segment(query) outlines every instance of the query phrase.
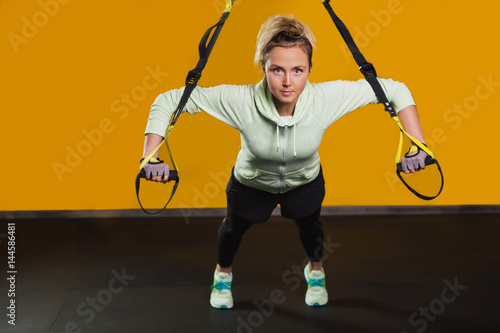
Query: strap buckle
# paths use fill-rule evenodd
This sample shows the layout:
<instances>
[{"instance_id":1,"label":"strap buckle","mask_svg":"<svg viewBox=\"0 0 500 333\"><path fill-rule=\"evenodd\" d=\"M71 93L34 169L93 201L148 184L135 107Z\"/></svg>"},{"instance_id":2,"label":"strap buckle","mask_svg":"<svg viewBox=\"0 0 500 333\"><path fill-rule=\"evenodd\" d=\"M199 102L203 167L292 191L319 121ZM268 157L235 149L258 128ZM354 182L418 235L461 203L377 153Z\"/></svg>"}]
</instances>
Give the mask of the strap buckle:
<instances>
[{"instance_id":1,"label":"strap buckle","mask_svg":"<svg viewBox=\"0 0 500 333\"><path fill-rule=\"evenodd\" d=\"M365 77L366 78L371 74L372 74L376 77L377 75L376 71L372 63L367 62L361 65L360 65L359 69L361 72Z\"/></svg>"},{"instance_id":2,"label":"strap buckle","mask_svg":"<svg viewBox=\"0 0 500 333\"><path fill-rule=\"evenodd\" d=\"M196 69L189 71L188 75L187 75L185 84L188 85L192 85L196 86L197 84L197 83L201 77L201 71L200 71Z\"/></svg>"}]
</instances>

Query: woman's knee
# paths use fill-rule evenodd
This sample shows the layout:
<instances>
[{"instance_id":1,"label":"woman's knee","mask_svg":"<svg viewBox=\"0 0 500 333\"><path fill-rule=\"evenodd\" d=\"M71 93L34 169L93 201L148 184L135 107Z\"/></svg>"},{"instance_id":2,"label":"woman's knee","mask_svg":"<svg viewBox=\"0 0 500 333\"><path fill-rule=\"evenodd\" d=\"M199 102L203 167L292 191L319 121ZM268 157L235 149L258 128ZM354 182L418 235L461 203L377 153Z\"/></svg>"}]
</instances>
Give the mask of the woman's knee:
<instances>
[{"instance_id":1,"label":"woman's knee","mask_svg":"<svg viewBox=\"0 0 500 333\"><path fill-rule=\"evenodd\" d=\"M236 216L234 214L230 216L225 217L219 228L219 233L242 234L246 232L251 226L252 224L253 223L240 217Z\"/></svg>"}]
</instances>

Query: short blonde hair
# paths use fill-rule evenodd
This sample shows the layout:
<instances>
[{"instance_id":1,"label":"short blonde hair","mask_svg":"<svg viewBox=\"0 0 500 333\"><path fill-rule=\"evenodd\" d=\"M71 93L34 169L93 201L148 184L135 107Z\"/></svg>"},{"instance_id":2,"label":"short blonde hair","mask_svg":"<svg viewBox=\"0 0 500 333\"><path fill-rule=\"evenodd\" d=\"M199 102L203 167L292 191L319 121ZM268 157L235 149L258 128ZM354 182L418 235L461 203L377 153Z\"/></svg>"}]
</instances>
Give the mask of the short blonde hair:
<instances>
[{"instance_id":1,"label":"short blonde hair","mask_svg":"<svg viewBox=\"0 0 500 333\"><path fill-rule=\"evenodd\" d=\"M297 19L291 15L279 15L271 16L267 21L263 23L257 37L256 48L254 59L254 64L257 66L264 63L267 59L269 53L273 48L278 46L288 48L298 46L308 55L310 68L312 65L312 54L316 38L308 26Z\"/></svg>"}]
</instances>

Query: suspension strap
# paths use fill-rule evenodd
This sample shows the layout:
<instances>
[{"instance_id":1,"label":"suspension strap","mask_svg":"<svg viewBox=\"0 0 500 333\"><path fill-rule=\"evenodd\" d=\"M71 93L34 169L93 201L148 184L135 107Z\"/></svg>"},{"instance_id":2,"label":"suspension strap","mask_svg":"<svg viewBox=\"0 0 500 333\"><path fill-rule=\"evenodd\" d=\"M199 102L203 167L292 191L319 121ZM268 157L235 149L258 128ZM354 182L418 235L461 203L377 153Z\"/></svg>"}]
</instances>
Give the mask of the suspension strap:
<instances>
[{"instance_id":1,"label":"suspension strap","mask_svg":"<svg viewBox=\"0 0 500 333\"><path fill-rule=\"evenodd\" d=\"M178 182L178 168L168 143L168 139L180 115L185 108L190 96L197 84L208 61L209 57L226 20L231 12L233 6L234 0L225 0L226 6L218 22L207 30L201 39L198 47L199 59L195 68L188 72L185 83L185 88L177 107L170 120L170 123L167 129L165 137L157 147L144 158L139 168L140 172L136 178L136 192L139 203L143 211L149 214L157 214L164 210L172 198L177 188ZM161 147L165 143L170 156L173 168L170 172L174 171L177 178L170 198L166 205L160 210L153 213L147 211L143 208L139 198L139 194L140 178L144 177L141 172L146 164L150 161L153 156Z\"/></svg>"},{"instance_id":2,"label":"suspension strap","mask_svg":"<svg viewBox=\"0 0 500 333\"><path fill-rule=\"evenodd\" d=\"M350 51L361 72L372 88L380 103L384 105L385 111L387 111L395 122L400 130L400 137L395 162L397 166L397 172L398 176L409 190L420 198L426 200L430 200L435 198L441 193L444 183L444 178L438 162L434 159L434 155L431 150L404 130L394 106L389 102L385 93L380 83L377 78L377 74L373 64L368 62L360 51L346 26L336 14L330 4L330 0L322 0L324 6L328 12ZM410 187L401 177L400 172L402 172L401 163L403 144L404 139L403 134L407 136L411 141L430 156L430 159L426 159L426 165L436 163L441 174L441 187L439 193L433 197L428 197L420 194Z\"/></svg>"}]
</instances>

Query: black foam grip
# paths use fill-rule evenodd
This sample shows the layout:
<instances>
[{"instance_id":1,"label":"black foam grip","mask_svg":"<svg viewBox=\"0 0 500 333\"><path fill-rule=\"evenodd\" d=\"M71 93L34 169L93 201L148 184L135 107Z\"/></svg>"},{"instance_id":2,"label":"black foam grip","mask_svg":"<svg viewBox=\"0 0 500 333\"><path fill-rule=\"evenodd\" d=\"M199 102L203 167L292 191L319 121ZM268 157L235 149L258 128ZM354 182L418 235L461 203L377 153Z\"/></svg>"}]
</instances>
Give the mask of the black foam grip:
<instances>
[{"instance_id":1,"label":"black foam grip","mask_svg":"<svg viewBox=\"0 0 500 333\"><path fill-rule=\"evenodd\" d=\"M175 181L179 179L178 175L178 171L176 170L169 170L169 174L168 179L170 181ZM146 178L145 170L143 169L141 169L140 174L140 178Z\"/></svg>"},{"instance_id":2,"label":"black foam grip","mask_svg":"<svg viewBox=\"0 0 500 333\"><path fill-rule=\"evenodd\" d=\"M429 155L427 155L425 159L425 164L426 166L431 165L435 163L435 160ZM397 163L397 172L399 173L403 172L401 163Z\"/></svg>"},{"instance_id":3,"label":"black foam grip","mask_svg":"<svg viewBox=\"0 0 500 333\"><path fill-rule=\"evenodd\" d=\"M179 179L178 175L178 171L176 170L170 170L169 173L169 180L174 180L174 181Z\"/></svg>"}]
</instances>

